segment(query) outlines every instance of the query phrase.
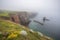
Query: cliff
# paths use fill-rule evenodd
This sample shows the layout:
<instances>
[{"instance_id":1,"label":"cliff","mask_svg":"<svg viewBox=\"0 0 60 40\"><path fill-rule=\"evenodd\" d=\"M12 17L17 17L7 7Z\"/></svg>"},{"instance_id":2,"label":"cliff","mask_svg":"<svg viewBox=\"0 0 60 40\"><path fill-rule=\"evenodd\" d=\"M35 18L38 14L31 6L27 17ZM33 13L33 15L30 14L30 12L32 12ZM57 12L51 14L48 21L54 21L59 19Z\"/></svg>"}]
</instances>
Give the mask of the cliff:
<instances>
[{"instance_id":1,"label":"cliff","mask_svg":"<svg viewBox=\"0 0 60 40\"><path fill-rule=\"evenodd\" d=\"M31 29L29 29L19 24L17 24L7 20L4 20L0 19L0 40L53 40L53 39L44 35L40 32L36 32Z\"/></svg>"},{"instance_id":2,"label":"cliff","mask_svg":"<svg viewBox=\"0 0 60 40\"><path fill-rule=\"evenodd\" d=\"M35 31L26 27L16 23L11 21L10 21L9 17L10 18L7 12L2 13L4 12L0 13L0 40L53 40L53 39L45 35L40 32ZM6 21L6 19L7 19L7 20Z\"/></svg>"}]
</instances>

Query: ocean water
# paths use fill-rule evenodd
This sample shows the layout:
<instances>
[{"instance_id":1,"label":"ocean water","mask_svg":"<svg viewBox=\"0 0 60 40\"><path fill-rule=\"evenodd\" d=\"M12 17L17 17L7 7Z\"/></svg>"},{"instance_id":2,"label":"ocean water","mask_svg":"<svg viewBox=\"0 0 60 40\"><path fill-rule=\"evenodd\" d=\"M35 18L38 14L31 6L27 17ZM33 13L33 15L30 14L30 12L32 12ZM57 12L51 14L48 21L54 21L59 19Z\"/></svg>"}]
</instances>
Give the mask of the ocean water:
<instances>
[{"instance_id":1,"label":"ocean water","mask_svg":"<svg viewBox=\"0 0 60 40\"><path fill-rule=\"evenodd\" d=\"M51 29L49 25L48 27L48 23L47 25L43 25L43 26L37 23L33 22L32 21L29 25L29 28L35 30L35 31L39 31L48 36L53 38L55 40L60 40L58 33L56 35L56 33L53 29L52 31L52 27Z\"/></svg>"}]
</instances>

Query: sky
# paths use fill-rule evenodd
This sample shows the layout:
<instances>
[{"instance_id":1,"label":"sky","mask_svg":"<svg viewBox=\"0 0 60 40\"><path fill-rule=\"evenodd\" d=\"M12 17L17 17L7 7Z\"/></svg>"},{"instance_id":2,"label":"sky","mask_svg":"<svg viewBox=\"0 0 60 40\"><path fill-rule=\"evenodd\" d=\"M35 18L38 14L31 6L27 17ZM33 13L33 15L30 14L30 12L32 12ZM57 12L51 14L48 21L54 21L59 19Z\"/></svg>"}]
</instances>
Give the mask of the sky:
<instances>
[{"instance_id":1,"label":"sky","mask_svg":"<svg viewBox=\"0 0 60 40\"><path fill-rule=\"evenodd\" d=\"M56 10L58 6L58 0L0 0L0 9L1 9L5 10L3 9L8 10L14 10L18 11L22 10L33 11L44 10L42 9L46 10L45 9L49 10L47 9L52 9Z\"/></svg>"},{"instance_id":2,"label":"sky","mask_svg":"<svg viewBox=\"0 0 60 40\"><path fill-rule=\"evenodd\" d=\"M60 32L59 33L60 27L60 2L59 4L60 1L58 0L0 0L0 10L6 10L19 11L30 11L39 13L37 17L35 19L39 21L42 21L43 16L44 17L48 17L46 18L50 19L50 21L45 23L45 26L44 24L45 28L46 30L47 28L46 32L48 30L54 32L55 32L56 36L58 36Z\"/></svg>"}]
</instances>

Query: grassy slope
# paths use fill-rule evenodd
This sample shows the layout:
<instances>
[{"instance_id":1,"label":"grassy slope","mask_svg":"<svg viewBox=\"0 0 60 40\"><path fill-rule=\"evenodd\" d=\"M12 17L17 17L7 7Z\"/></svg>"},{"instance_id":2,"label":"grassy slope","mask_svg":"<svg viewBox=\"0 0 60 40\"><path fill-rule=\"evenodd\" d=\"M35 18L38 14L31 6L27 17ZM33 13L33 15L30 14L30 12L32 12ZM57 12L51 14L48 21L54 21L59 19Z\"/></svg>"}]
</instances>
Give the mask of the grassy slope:
<instances>
[{"instance_id":1,"label":"grassy slope","mask_svg":"<svg viewBox=\"0 0 60 40\"><path fill-rule=\"evenodd\" d=\"M44 36L42 37L37 34L37 32L32 33L34 32L29 32L31 31L27 28L23 26L12 22L7 20L1 20L0 18L0 32L4 33L8 32L8 33L9 35L6 37L5 36L5 40L47 40ZM23 36L19 34L18 35L19 31L20 31L23 30L27 31L28 35L27 36ZM18 36L14 38L10 37L12 38L8 39L8 36L12 34L9 34L10 33L13 33L16 32ZM3 37L4 37L3 35L0 39L0 40L4 40ZM2 35L1 33L0 37ZM50 40L51 40L51 39L50 38Z\"/></svg>"},{"instance_id":2,"label":"grassy slope","mask_svg":"<svg viewBox=\"0 0 60 40\"><path fill-rule=\"evenodd\" d=\"M40 35L39 36L37 32L34 32L34 33L30 31L31 30L23 26L12 22L7 20L4 20L0 19L0 40L45 40L49 39L44 36L42 38ZM20 34L18 33L21 31L24 30L29 34L27 36L23 36ZM9 17L8 12L2 12L1 14L0 12L0 16ZM14 35L10 36L12 37L8 39L8 38L13 32ZM15 35L18 35L16 36L13 38L11 38ZM1 33L2 31L2 35ZM52 40L51 38L50 40Z\"/></svg>"},{"instance_id":3,"label":"grassy slope","mask_svg":"<svg viewBox=\"0 0 60 40\"><path fill-rule=\"evenodd\" d=\"M2 16L9 17L8 12L2 11L4 12L0 12L0 16Z\"/></svg>"}]
</instances>

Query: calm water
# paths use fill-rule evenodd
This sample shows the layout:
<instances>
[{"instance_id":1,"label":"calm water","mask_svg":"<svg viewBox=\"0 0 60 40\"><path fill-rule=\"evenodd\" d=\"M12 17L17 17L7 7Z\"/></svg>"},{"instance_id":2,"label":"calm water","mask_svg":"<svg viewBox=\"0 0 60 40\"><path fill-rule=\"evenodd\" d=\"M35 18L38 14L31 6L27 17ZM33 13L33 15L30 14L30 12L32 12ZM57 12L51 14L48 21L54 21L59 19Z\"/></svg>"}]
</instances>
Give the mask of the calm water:
<instances>
[{"instance_id":1,"label":"calm water","mask_svg":"<svg viewBox=\"0 0 60 40\"><path fill-rule=\"evenodd\" d=\"M33 22L32 22L29 24L29 28L33 29L33 30L42 32L42 33L55 39L55 40L59 40L59 37L58 32L57 34L54 30L53 31L51 27L47 25L43 25L43 26L37 23Z\"/></svg>"}]
</instances>

